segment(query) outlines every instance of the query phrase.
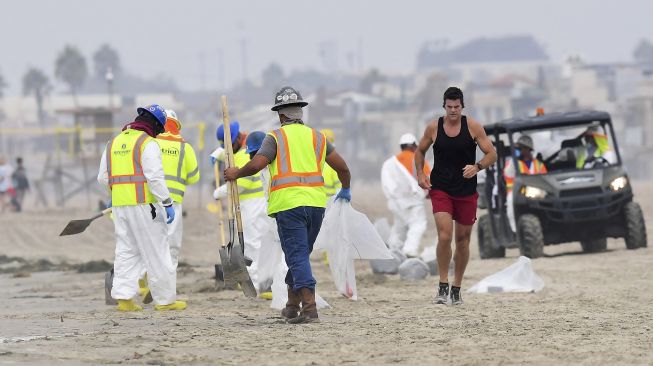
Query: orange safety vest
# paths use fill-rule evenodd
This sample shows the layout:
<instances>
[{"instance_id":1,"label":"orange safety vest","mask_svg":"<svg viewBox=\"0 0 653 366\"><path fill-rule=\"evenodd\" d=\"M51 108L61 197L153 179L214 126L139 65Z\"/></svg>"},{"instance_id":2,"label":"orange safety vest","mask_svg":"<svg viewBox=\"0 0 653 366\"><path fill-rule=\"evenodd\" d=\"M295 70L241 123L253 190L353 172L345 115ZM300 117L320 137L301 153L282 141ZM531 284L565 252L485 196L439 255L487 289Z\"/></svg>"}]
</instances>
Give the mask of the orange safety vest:
<instances>
[{"instance_id":1,"label":"orange safety vest","mask_svg":"<svg viewBox=\"0 0 653 366\"><path fill-rule=\"evenodd\" d=\"M526 175L546 174L547 172L546 166L543 163L536 159L533 159L530 169L528 166L523 160L518 160L518 168L520 173ZM506 187L508 192L511 192L514 184L514 177L510 177L503 175L506 182ZM509 163L511 164L512 162L510 159Z\"/></svg>"}]
</instances>

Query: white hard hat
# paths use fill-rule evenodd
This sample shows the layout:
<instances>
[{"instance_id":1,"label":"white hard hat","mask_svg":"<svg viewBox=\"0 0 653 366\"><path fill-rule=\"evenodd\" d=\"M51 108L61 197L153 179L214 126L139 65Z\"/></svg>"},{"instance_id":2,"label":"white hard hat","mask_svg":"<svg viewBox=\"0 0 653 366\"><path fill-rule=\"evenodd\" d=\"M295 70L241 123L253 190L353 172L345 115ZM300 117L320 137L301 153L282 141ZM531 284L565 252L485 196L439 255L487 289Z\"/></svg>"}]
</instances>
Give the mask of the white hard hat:
<instances>
[{"instance_id":1,"label":"white hard hat","mask_svg":"<svg viewBox=\"0 0 653 366\"><path fill-rule=\"evenodd\" d=\"M166 109L165 112L167 117L170 117L176 120L178 120L178 118L175 111L171 109Z\"/></svg>"},{"instance_id":2,"label":"white hard hat","mask_svg":"<svg viewBox=\"0 0 653 366\"><path fill-rule=\"evenodd\" d=\"M405 134L404 134L400 137L399 142L400 145L408 145L417 144L417 140L415 136L413 134L407 133Z\"/></svg>"}]
</instances>

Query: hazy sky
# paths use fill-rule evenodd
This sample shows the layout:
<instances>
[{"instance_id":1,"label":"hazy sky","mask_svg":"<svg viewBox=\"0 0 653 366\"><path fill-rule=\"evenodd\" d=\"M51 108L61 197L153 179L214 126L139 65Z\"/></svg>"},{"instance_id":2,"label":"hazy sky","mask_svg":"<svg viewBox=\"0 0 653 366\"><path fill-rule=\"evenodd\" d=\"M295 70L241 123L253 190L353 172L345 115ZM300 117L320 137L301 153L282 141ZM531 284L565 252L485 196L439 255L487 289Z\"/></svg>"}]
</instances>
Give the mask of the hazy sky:
<instances>
[{"instance_id":1,"label":"hazy sky","mask_svg":"<svg viewBox=\"0 0 653 366\"><path fill-rule=\"evenodd\" d=\"M629 61L636 45L641 38L653 38L653 0L618 1L578 0L465 0L461 1L357 0L294 1L246 0L219 1L215 0L96 0L0 0L0 71L9 82L9 94L20 93L22 76L29 65L41 67L52 77L55 57L66 43L76 44L89 59L100 44L106 42L117 48L127 69L148 77L163 74L173 77L182 88L191 90L200 88L202 56L205 62L206 88L219 85L219 50L223 51L226 82L230 84L243 77L241 40L246 39L248 76L257 76L270 61L278 62L286 70L322 67L318 44L331 41L337 51L333 57L340 69L347 70L350 64L347 54L355 54L360 46L364 68L377 67L386 72L406 72L414 69L417 49L425 40L447 38L453 46L476 37L533 34L554 60L562 60L565 55L573 53L594 61Z\"/></svg>"}]
</instances>

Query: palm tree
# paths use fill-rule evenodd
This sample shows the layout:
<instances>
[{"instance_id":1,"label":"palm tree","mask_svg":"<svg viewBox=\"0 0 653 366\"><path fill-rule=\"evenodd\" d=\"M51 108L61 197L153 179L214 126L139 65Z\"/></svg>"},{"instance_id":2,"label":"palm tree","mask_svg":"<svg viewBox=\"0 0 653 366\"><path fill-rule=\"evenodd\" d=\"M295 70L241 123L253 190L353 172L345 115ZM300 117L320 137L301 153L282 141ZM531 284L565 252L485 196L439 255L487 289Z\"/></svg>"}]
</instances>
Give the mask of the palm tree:
<instances>
[{"instance_id":1,"label":"palm tree","mask_svg":"<svg viewBox=\"0 0 653 366\"><path fill-rule=\"evenodd\" d=\"M4 90L7 86L7 84L2 75L1 73L0 75L0 100L4 95ZM1 108L0 110L0 121L4 120L5 116L4 112Z\"/></svg>"},{"instance_id":2,"label":"palm tree","mask_svg":"<svg viewBox=\"0 0 653 366\"><path fill-rule=\"evenodd\" d=\"M50 90L50 85L48 77L39 69L32 67L27 71L22 80L23 94L26 96L32 93L35 98L38 110L38 118L41 125L43 128L44 122L43 100Z\"/></svg>"},{"instance_id":3,"label":"palm tree","mask_svg":"<svg viewBox=\"0 0 653 366\"><path fill-rule=\"evenodd\" d=\"M1 99L4 95L3 92L6 87L7 87L7 84L2 75L1 73L0 75L0 97Z\"/></svg>"},{"instance_id":4,"label":"palm tree","mask_svg":"<svg viewBox=\"0 0 653 366\"><path fill-rule=\"evenodd\" d=\"M642 64L653 64L653 44L648 39L642 39L639 43L633 53L633 56L636 62Z\"/></svg>"},{"instance_id":5,"label":"palm tree","mask_svg":"<svg viewBox=\"0 0 653 366\"><path fill-rule=\"evenodd\" d=\"M78 106L77 97L77 91L83 84L88 74L86 60L79 50L75 47L67 44L58 56L55 63L55 77L68 85L73 98L74 103L76 107Z\"/></svg>"},{"instance_id":6,"label":"palm tree","mask_svg":"<svg viewBox=\"0 0 653 366\"><path fill-rule=\"evenodd\" d=\"M107 70L111 69L112 73L117 76L121 74L121 66L120 59L119 55L116 50L107 44L103 44L93 55L94 69L95 74L97 78L103 80L105 77Z\"/></svg>"}]
</instances>

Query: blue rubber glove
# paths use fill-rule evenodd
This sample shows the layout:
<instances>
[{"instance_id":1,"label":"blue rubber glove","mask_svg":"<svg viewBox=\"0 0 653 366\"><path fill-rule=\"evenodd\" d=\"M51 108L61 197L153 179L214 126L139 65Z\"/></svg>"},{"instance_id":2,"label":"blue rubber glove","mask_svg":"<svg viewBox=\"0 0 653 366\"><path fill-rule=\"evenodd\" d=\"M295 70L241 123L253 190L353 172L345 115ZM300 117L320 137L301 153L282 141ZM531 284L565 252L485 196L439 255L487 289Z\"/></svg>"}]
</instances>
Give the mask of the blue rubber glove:
<instances>
[{"instance_id":1,"label":"blue rubber glove","mask_svg":"<svg viewBox=\"0 0 653 366\"><path fill-rule=\"evenodd\" d=\"M164 206L168 218L166 222L168 224L169 224L173 222L175 218L175 213L174 209L171 204L170 206Z\"/></svg>"},{"instance_id":2,"label":"blue rubber glove","mask_svg":"<svg viewBox=\"0 0 653 366\"><path fill-rule=\"evenodd\" d=\"M336 201L339 199L343 199L350 203L351 199L351 195L350 188L341 188L337 194L335 200Z\"/></svg>"},{"instance_id":3,"label":"blue rubber glove","mask_svg":"<svg viewBox=\"0 0 653 366\"><path fill-rule=\"evenodd\" d=\"M210 161L212 166L215 165L217 159L215 157L211 156L208 157L210 157Z\"/></svg>"},{"instance_id":4,"label":"blue rubber glove","mask_svg":"<svg viewBox=\"0 0 653 366\"><path fill-rule=\"evenodd\" d=\"M106 204L106 208L111 208L112 206L112 198L110 197L107 202Z\"/></svg>"}]
</instances>

